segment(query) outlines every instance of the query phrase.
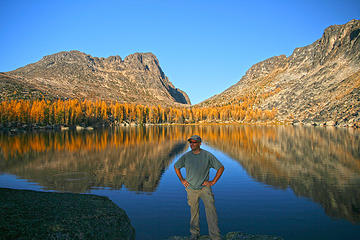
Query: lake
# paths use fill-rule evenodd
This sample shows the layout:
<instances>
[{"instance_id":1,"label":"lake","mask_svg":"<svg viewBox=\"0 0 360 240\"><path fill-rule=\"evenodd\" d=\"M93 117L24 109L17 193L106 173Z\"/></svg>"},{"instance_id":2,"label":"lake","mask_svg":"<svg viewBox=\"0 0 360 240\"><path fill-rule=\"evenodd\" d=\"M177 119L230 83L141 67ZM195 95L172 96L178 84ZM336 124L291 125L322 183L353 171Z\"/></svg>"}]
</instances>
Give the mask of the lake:
<instances>
[{"instance_id":1,"label":"lake","mask_svg":"<svg viewBox=\"0 0 360 240\"><path fill-rule=\"evenodd\" d=\"M212 152L223 164L225 168L224 174L213 188L219 220L219 226L222 234L233 231L281 236L285 239L357 239L360 234L360 130L354 129L278 126L149 126L147 127L128 127L90 131L38 132L12 134L0 133L0 187L46 191L69 192L107 196L127 213L136 231L136 236L138 240L155 239L165 239L173 235L188 236L190 211L186 201L186 192L175 174L173 166L177 159L190 148L185 140L195 133L203 138L202 148ZM200 207L201 234L207 234L207 226L203 206ZM215 174L215 170L211 170L211 180Z\"/></svg>"}]
</instances>

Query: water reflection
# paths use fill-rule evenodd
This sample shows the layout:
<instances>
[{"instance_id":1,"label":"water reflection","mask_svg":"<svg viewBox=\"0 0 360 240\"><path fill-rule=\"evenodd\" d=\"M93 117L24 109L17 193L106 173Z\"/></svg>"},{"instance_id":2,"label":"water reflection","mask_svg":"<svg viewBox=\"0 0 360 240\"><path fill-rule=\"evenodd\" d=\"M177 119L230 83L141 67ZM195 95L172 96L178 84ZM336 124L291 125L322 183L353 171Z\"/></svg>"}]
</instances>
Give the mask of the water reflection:
<instances>
[{"instance_id":1,"label":"water reflection","mask_svg":"<svg viewBox=\"0 0 360 240\"><path fill-rule=\"evenodd\" d=\"M176 139L178 129L152 128L124 128L113 130L107 130L92 132L52 132L25 134L13 136L0 135L0 141L1 155L0 168L2 172L14 174L21 178L36 182L50 190L77 192L87 192L92 188L101 187L99 188L109 187L117 190L124 186L128 189L134 191L151 192L155 190L164 171L168 166L175 155L185 150L187 143L182 139Z\"/></svg>"},{"instance_id":2,"label":"water reflection","mask_svg":"<svg viewBox=\"0 0 360 240\"><path fill-rule=\"evenodd\" d=\"M0 172L14 174L19 177L38 183L46 189L76 192L86 192L93 188L109 187L115 189L126 188L133 191L152 192L156 190L163 173L176 155L188 149L186 139L193 134L200 135L209 146L220 150L239 162L249 175L258 181L282 189L291 188L297 196L307 197L322 205L328 215L360 223L360 134L358 130L320 128L233 126L176 126L162 127L156 127L107 129L102 131L86 132L54 132L21 134L13 136L0 133Z\"/></svg>"},{"instance_id":3,"label":"water reflection","mask_svg":"<svg viewBox=\"0 0 360 240\"><path fill-rule=\"evenodd\" d=\"M277 127L222 127L210 130L206 137L210 145L226 153L241 164L252 177L261 182L283 189L290 187L297 196L309 197L314 201L320 203L328 215L347 219L352 222L360 222L360 133L356 131L345 129Z\"/></svg>"}]
</instances>

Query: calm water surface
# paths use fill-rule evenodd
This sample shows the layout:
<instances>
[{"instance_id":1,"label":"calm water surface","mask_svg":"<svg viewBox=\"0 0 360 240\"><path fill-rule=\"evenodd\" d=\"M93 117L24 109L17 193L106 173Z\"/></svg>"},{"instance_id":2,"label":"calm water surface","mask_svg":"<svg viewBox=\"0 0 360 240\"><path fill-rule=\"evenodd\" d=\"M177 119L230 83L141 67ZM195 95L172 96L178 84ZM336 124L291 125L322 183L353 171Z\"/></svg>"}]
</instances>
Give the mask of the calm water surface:
<instances>
[{"instance_id":1,"label":"calm water surface","mask_svg":"<svg viewBox=\"0 0 360 240\"><path fill-rule=\"evenodd\" d=\"M198 134L204 138L203 148L213 153L225 165L225 171L221 179L213 188L219 219L219 225L223 234L233 231L281 236L286 239L358 239L360 232L360 130L350 129L290 127L216 126L177 126L108 129L89 132L57 132L27 133L14 135L0 134L0 187L46 191L69 192L100 195L108 197L127 212L136 231L137 240L164 239L176 235L188 235L190 213L186 201L186 192L177 178L173 169L174 162L185 152L189 150L186 139L193 134ZM201 208L201 234L207 234L207 227L203 208ZM211 177L215 176L215 171L211 171Z\"/></svg>"}]
</instances>

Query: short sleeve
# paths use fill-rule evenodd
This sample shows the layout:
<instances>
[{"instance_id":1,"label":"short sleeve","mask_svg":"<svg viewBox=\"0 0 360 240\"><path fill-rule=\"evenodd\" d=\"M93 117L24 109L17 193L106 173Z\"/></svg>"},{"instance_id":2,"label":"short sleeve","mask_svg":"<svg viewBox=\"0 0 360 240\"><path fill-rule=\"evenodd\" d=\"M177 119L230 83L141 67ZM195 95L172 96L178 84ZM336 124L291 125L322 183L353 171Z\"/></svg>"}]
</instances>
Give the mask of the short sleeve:
<instances>
[{"instance_id":1,"label":"short sleeve","mask_svg":"<svg viewBox=\"0 0 360 240\"><path fill-rule=\"evenodd\" d=\"M184 155L179 158L181 159L177 159L179 160L175 163L174 167L178 169L180 169L184 167L185 165L185 155Z\"/></svg>"},{"instance_id":2,"label":"short sleeve","mask_svg":"<svg viewBox=\"0 0 360 240\"><path fill-rule=\"evenodd\" d=\"M209 151L209 158L211 167L217 170L221 168L222 167L223 167L222 163L211 153Z\"/></svg>"}]
</instances>

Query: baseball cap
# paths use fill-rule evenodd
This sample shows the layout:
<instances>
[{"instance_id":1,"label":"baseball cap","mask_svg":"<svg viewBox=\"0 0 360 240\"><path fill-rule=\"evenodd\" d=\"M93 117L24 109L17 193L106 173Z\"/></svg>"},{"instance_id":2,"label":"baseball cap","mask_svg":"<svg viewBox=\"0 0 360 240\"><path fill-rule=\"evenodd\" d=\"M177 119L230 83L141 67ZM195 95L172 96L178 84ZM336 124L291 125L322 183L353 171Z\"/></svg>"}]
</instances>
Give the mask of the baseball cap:
<instances>
[{"instance_id":1,"label":"baseball cap","mask_svg":"<svg viewBox=\"0 0 360 240\"><path fill-rule=\"evenodd\" d=\"M188 140L188 141L193 140L199 142L201 142L202 141L200 136L196 135L191 136Z\"/></svg>"}]
</instances>

